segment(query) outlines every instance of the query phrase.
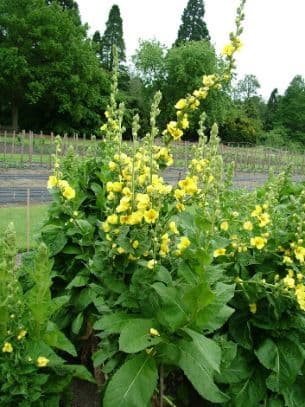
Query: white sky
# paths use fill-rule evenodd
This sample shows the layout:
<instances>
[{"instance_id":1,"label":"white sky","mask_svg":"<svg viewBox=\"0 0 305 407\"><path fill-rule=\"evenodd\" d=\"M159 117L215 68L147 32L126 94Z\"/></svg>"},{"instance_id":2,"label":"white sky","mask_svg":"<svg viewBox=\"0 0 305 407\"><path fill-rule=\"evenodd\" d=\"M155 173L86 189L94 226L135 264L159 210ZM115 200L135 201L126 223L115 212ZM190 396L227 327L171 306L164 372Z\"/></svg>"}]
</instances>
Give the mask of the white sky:
<instances>
[{"instance_id":1,"label":"white sky","mask_svg":"<svg viewBox=\"0 0 305 407\"><path fill-rule=\"evenodd\" d=\"M267 99L272 91L276 86L282 94L294 76L298 74L305 76L305 0L247 0L246 16L242 38L244 45L237 59L237 72L240 77L247 73L256 75L261 85L260 93ZM123 22L123 31L127 56L131 56L137 48L139 39L156 39L170 47L176 38L181 19L182 13L187 4L188 0L77 0L83 24L88 22L90 35L97 30L103 34L110 10L113 4L118 4ZM229 32L234 29L235 10L239 4L239 0L204 0L205 8L205 14L204 19L207 24L213 45L214 44L218 53L228 41Z\"/></svg>"}]
</instances>

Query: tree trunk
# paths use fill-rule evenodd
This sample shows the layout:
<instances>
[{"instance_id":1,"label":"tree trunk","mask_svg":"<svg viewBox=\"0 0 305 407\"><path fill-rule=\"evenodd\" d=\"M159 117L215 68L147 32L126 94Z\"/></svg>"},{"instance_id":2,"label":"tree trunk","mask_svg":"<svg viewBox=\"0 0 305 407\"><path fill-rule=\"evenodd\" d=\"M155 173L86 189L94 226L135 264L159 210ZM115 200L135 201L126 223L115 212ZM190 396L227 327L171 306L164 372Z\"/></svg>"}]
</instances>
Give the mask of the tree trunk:
<instances>
[{"instance_id":1,"label":"tree trunk","mask_svg":"<svg viewBox=\"0 0 305 407\"><path fill-rule=\"evenodd\" d=\"M17 104L16 105L13 101L12 106L12 129L16 131L18 130L18 118L19 110Z\"/></svg>"}]
</instances>

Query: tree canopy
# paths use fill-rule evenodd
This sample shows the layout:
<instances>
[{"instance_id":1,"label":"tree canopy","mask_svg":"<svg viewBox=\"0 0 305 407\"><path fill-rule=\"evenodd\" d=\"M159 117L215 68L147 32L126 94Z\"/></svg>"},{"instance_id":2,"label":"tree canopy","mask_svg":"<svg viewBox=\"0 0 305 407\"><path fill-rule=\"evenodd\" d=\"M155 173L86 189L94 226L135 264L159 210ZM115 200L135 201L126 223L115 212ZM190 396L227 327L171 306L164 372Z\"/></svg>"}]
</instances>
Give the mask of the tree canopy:
<instances>
[{"instance_id":1,"label":"tree canopy","mask_svg":"<svg viewBox=\"0 0 305 407\"><path fill-rule=\"evenodd\" d=\"M97 126L99 122L99 113L102 103L101 96L108 91L108 81L106 73L101 70L92 47L92 42L86 36L86 27L76 24L69 11L64 9L56 2L48 4L43 0L0 0L0 86L1 110L10 109L12 113L12 127L17 128L19 119L22 126L34 129L41 126L52 131L65 131L72 128L84 129Z\"/></svg>"}]
</instances>

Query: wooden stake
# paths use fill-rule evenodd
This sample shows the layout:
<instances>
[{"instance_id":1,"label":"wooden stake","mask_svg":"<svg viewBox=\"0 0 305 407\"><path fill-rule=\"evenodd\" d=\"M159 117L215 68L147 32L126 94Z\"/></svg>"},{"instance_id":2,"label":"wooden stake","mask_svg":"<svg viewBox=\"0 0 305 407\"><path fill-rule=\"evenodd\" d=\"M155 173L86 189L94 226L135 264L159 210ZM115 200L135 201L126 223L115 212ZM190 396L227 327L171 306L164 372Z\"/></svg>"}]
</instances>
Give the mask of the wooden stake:
<instances>
[{"instance_id":1,"label":"wooden stake","mask_svg":"<svg viewBox=\"0 0 305 407\"><path fill-rule=\"evenodd\" d=\"M27 198L26 215L26 236L27 248L27 252L31 251L30 250L30 188L27 188Z\"/></svg>"}]
</instances>

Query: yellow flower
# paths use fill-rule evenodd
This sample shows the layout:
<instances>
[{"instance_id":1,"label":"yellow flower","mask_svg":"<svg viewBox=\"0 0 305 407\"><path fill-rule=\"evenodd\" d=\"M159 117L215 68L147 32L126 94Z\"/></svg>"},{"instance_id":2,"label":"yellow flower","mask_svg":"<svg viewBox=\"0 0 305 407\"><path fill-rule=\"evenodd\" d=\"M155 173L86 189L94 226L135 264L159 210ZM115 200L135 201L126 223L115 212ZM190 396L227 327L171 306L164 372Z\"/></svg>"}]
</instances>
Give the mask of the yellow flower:
<instances>
[{"instance_id":1,"label":"yellow flower","mask_svg":"<svg viewBox=\"0 0 305 407\"><path fill-rule=\"evenodd\" d=\"M26 330L21 330L18 335L17 338L17 340L20 340L26 336L27 332Z\"/></svg>"},{"instance_id":2,"label":"yellow flower","mask_svg":"<svg viewBox=\"0 0 305 407\"><path fill-rule=\"evenodd\" d=\"M286 264L291 264L293 263L293 259L292 261L291 257L287 256L283 256L283 263Z\"/></svg>"},{"instance_id":3,"label":"yellow flower","mask_svg":"<svg viewBox=\"0 0 305 407\"><path fill-rule=\"evenodd\" d=\"M183 250L187 249L190 245L190 241L187 237L183 236L180 238L180 242L177 246L178 250L182 251Z\"/></svg>"},{"instance_id":4,"label":"yellow flower","mask_svg":"<svg viewBox=\"0 0 305 407\"><path fill-rule=\"evenodd\" d=\"M195 194L198 190L197 186L198 178L199 177L194 176L192 177L187 177L183 180L180 180L178 183L179 187L186 193L191 195Z\"/></svg>"},{"instance_id":5,"label":"yellow flower","mask_svg":"<svg viewBox=\"0 0 305 407\"><path fill-rule=\"evenodd\" d=\"M180 212L184 211L185 209L185 205L182 203L178 202L176 205L176 209Z\"/></svg>"},{"instance_id":6,"label":"yellow flower","mask_svg":"<svg viewBox=\"0 0 305 407\"><path fill-rule=\"evenodd\" d=\"M270 224L270 215L267 213L263 213L258 216L257 217L259 221L259 226L262 227L266 226L269 222Z\"/></svg>"},{"instance_id":7,"label":"yellow flower","mask_svg":"<svg viewBox=\"0 0 305 407\"><path fill-rule=\"evenodd\" d=\"M40 367L44 367L48 365L49 361L50 360L45 357L41 356L40 355L37 359L37 366Z\"/></svg>"},{"instance_id":8,"label":"yellow flower","mask_svg":"<svg viewBox=\"0 0 305 407\"><path fill-rule=\"evenodd\" d=\"M108 166L111 171L115 171L117 167L117 164L115 162L111 161L108 163Z\"/></svg>"},{"instance_id":9,"label":"yellow flower","mask_svg":"<svg viewBox=\"0 0 305 407\"><path fill-rule=\"evenodd\" d=\"M172 121L167 124L167 126L166 131L171 135L174 140L178 140L182 137L183 133L183 131L177 127L177 122L173 121Z\"/></svg>"},{"instance_id":10,"label":"yellow flower","mask_svg":"<svg viewBox=\"0 0 305 407\"><path fill-rule=\"evenodd\" d=\"M297 301L300 307L304 312L305 310L305 286L302 284L297 284L296 288L295 289L295 294L297 298Z\"/></svg>"},{"instance_id":11,"label":"yellow flower","mask_svg":"<svg viewBox=\"0 0 305 407\"><path fill-rule=\"evenodd\" d=\"M113 182L112 185L112 191L115 192L121 192L122 190L122 183L120 182Z\"/></svg>"},{"instance_id":12,"label":"yellow flower","mask_svg":"<svg viewBox=\"0 0 305 407\"><path fill-rule=\"evenodd\" d=\"M172 233L177 234L179 234L179 232L177 228L176 223L173 221L172 220L169 224L169 229Z\"/></svg>"},{"instance_id":13,"label":"yellow flower","mask_svg":"<svg viewBox=\"0 0 305 407\"><path fill-rule=\"evenodd\" d=\"M68 186L64 188L63 194L64 198L66 198L68 200L74 199L76 194L74 189L72 187Z\"/></svg>"},{"instance_id":14,"label":"yellow flower","mask_svg":"<svg viewBox=\"0 0 305 407\"><path fill-rule=\"evenodd\" d=\"M250 311L253 315L254 314L257 312L257 307L256 303L252 303L250 304L249 305Z\"/></svg>"},{"instance_id":15,"label":"yellow flower","mask_svg":"<svg viewBox=\"0 0 305 407\"><path fill-rule=\"evenodd\" d=\"M181 121L181 125L183 129L187 129L189 126L189 122L187 114L185 114L182 119Z\"/></svg>"},{"instance_id":16,"label":"yellow flower","mask_svg":"<svg viewBox=\"0 0 305 407\"><path fill-rule=\"evenodd\" d=\"M153 328L150 328L149 332L151 336L159 336L160 338L160 334L157 329Z\"/></svg>"},{"instance_id":17,"label":"yellow flower","mask_svg":"<svg viewBox=\"0 0 305 407\"><path fill-rule=\"evenodd\" d=\"M157 261L153 259L151 261L150 259L147 263L146 267L152 270L153 268L154 270L154 268L157 263Z\"/></svg>"},{"instance_id":18,"label":"yellow flower","mask_svg":"<svg viewBox=\"0 0 305 407\"><path fill-rule=\"evenodd\" d=\"M143 218L143 213L140 211L135 211L129 215L128 219L125 224L134 225L141 223L141 222Z\"/></svg>"},{"instance_id":19,"label":"yellow flower","mask_svg":"<svg viewBox=\"0 0 305 407\"><path fill-rule=\"evenodd\" d=\"M262 207L260 205L256 205L254 210L251 213L251 217L258 217L262 212Z\"/></svg>"},{"instance_id":20,"label":"yellow flower","mask_svg":"<svg viewBox=\"0 0 305 407\"><path fill-rule=\"evenodd\" d=\"M187 104L186 99L181 99L176 103L175 107L176 109L181 110L185 108Z\"/></svg>"},{"instance_id":21,"label":"yellow flower","mask_svg":"<svg viewBox=\"0 0 305 407\"><path fill-rule=\"evenodd\" d=\"M228 57L232 56L235 50L235 47L231 44L233 43L228 43L230 44L226 44L223 49L221 53L221 54L225 56L230 56Z\"/></svg>"},{"instance_id":22,"label":"yellow flower","mask_svg":"<svg viewBox=\"0 0 305 407\"><path fill-rule=\"evenodd\" d=\"M176 189L174 192L174 195L177 200L183 199L183 198L185 195L185 191L180 189Z\"/></svg>"},{"instance_id":23,"label":"yellow flower","mask_svg":"<svg viewBox=\"0 0 305 407\"><path fill-rule=\"evenodd\" d=\"M294 250L294 253L297 260L299 260L300 263L304 263L305 249L305 248L301 246L297 246Z\"/></svg>"},{"instance_id":24,"label":"yellow flower","mask_svg":"<svg viewBox=\"0 0 305 407\"><path fill-rule=\"evenodd\" d=\"M260 250L265 246L267 241L266 238L264 238L260 236L256 236L250 239L250 241L251 245L255 247L259 250Z\"/></svg>"},{"instance_id":25,"label":"yellow flower","mask_svg":"<svg viewBox=\"0 0 305 407\"><path fill-rule=\"evenodd\" d=\"M116 199L116 196L112 191L108 193L107 198L109 201L112 201Z\"/></svg>"},{"instance_id":26,"label":"yellow flower","mask_svg":"<svg viewBox=\"0 0 305 407\"><path fill-rule=\"evenodd\" d=\"M144 216L145 222L150 224L155 223L159 215L159 212L153 209L150 209L144 212Z\"/></svg>"},{"instance_id":27,"label":"yellow flower","mask_svg":"<svg viewBox=\"0 0 305 407\"><path fill-rule=\"evenodd\" d=\"M286 287L290 288L294 288L295 286L295 279L290 275L292 274L287 274L287 275L283 280L284 283Z\"/></svg>"},{"instance_id":28,"label":"yellow flower","mask_svg":"<svg viewBox=\"0 0 305 407\"><path fill-rule=\"evenodd\" d=\"M54 176L50 175L48 180L47 187L48 189L52 189L53 187L57 186L58 182L58 180L56 176Z\"/></svg>"},{"instance_id":29,"label":"yellow flower","mask_svg":"<svg viewBox=\"0 0 305 407\"><path fill-rule=\"evenodd\" d=\"M226 253L226 249L224 248L220 248L215 250L214 249L213 255L215 258L221 256L225 255Z\"/></svg>"},{"instance_id":30,"label":"yellow flower","mask_svg":"<svg viewBox=\"0 0 305 407\"><path fill-rule=\"evenodd\" d=\"M150 198L148 194L138 193L137 192L136 198L137 204L137 208L143 210L145 210L150 204Z\"/></svg>"},{"instance_id":31,"label":"yellow flower","mask_svg":"<svg viewBox=\"0 0 305 407\"><path fill-rule=\"evenodd\" d=\"M136 240L132 242L132 247L135 249L137 249L139 245L139 242L140 241Z\"/></svg>"},{"instance_id":32,"label":"yellow flower","mask_svg":"<svg viewBox=\"0 0 305 407\"><path fill-rule=\"evenodd\" d=\"M121 254L125 253L125 249L121 247L118 247L117 250L119 254Z\"/></svg>"},{"instance_id":33,"label":"yellow flower","mask_svg":"<svg viewBox=\"0 0 305 407\"><path fill-rule=\"evenodd\" d=\"M236 49L236 51L238 51L242 48L243 44L239 37L236 37L234 40L234 45Z\"/></svg>"},{"instance_id":34,"label":"yellow flower","mask_svg":"<svg viewBox=\"0 0 305 407\"><path fill-rule=\"evenodd\" d=\"M129 196L125 196L120 199L120 204L117 206L116 211L117 213L123 212L129 209L130 207L130 198Z\"/></svg>"},{"instance_id":35,"label":"yellow flower","mask_svg":"<svg viewBox=\"0 0 305 407\"><path fill-rule=\"evenodd\" d=\"M215 83L215 75L204 75L203 78L203 85L206 87L212 87Z\"/></svg>"},{"instance_id":36,"label":"yellow flower","mask_svg":"<svg viewBox=\"0 0 305 407\"><path fill-rule=\"evenodd\" d=\"M11 344L12 343L6 342L5 342L2 348L2 352L5 353L11 353L13 352L13 348Z\"/></svg>"},{"instance_id":37,"label":"yellow flower","mask_svg":"<svg viewBox=\"0 0 305 407\"><path fill-rule=\"evenodd\" d=\"M245 221L243 225L243 229L247 231L252 231L253 229L253 225L251 221Z\"/></svg>"},{"instance_id":38,"label":"yellow flower","mask_svg":"<svg viewBox=\"0 0 305 407\"><path fill-rule=\"evenodd\" d=\"M229 227L229 225L227 221L223 221L220 225L220 229L224 231L227 231Z\"/></svg>"},{"instance_id":39,"label":"yellow flower","mask_svg":"<svg viewBox=\"0 0 305 407\"><path fill-rule=\"evenodd\" d=\"M130 197L132 196L132 192L131 192L130 188L126 187L125 186L122 190L123 195L128 196L126 197Z\"/></svg>"},{"instance_id":40,"label":"yellow flower","mask_svg":"<svg viewBox=\"0 0 305 407\"><path fill-rule=\"evenodd\" d=\"M102 226L102 230L106 233L108 233L111 229L110 225L106 222L103 222Z\"/></svg>"},{"instance_id":41,"label":"yellow flower","mask_svg":"<svg viewBox=\"0 0 305 407\"><path fill-rule=\"evenodd\" d=\"M62 189L69 187L69 183L65 180L58 180L58 186Z\"/></svg>"},{"instance_id":42,"label":"yellow flower","mask_svg":"<svg viewBox=\"0 0 305 407\"><path fill-rule=\"evenodd\" d=\"M112 225L114 225L118 223L118 215L114 214L110 215L107 218L107 222Z\"/></svg>"}]
</instances>

